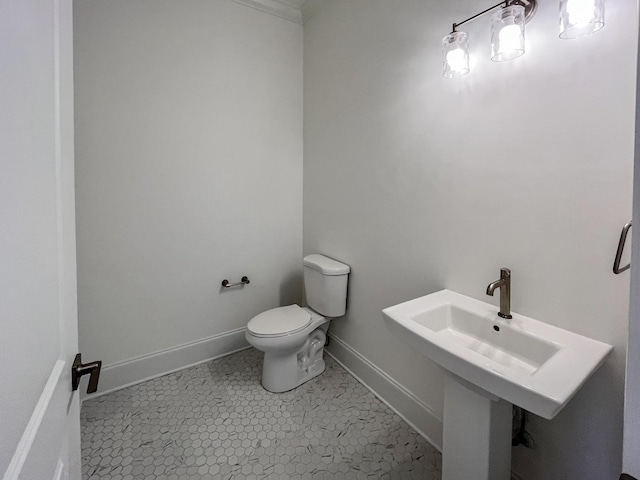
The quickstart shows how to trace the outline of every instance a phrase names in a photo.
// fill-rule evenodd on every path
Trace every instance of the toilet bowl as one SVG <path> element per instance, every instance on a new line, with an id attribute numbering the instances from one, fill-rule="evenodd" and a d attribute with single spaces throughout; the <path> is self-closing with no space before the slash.
<path id="1" fill-rule="evenodd" d="M 246 338 L 251 345 L 264 353 L 262 384 L 266 390 L 277 393 L 291 390 L 319 375 L 326 369 L 323 354 L 330 320 L 344 315 L 346 308 L 347 278 L 350 271 L 350 266 L 321 255 L 315 254 L 304 258 L 304 276 L 307 295 L 308 307 L 292 305 L 267 310 L 251 319 L 247 325 Z"/>
<path id="2" fill-rule="evenodd" d="M 282 392 L 290 390 L 302 384 L 323 372 L 325 368 L 322 352 L 326 339 L 326 333 L 329 323 L 327 319 L 308 308 L 303 308 L 297 305 L 291 305 L 266 311 L 253 318 L 249 323 L 247 327 L 246 337 L 248 342 L 257 349 L 264 352 L 264 358 L 262 384 L 266 390 L 273 392 Z M 277 329 L 272 326 L 278 325 Z"/>

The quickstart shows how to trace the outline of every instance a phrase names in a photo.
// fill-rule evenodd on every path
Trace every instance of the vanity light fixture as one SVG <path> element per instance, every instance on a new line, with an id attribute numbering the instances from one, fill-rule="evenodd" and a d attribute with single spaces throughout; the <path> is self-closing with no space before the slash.
<path id="1" fill-rule="evenodd" d="M 511 60 L 525 54 L 525 25 L 533 16 L 537 9 L 537 0 L 505 0 L 460 22 L 453 24 L 452 32 L 443 38 L 442 42 L 443 64 L 443 77 L 448 78 L 454 78 L 461 77 L 469 73 L 469 42 L 467 33 L 458 31 L 458 27 L 487 13 L 497 9 L 492 18 L 491 31 L 491 60 L 498 62 Z M 560 38 L 566 39 L 575 38 L 591 34 L 601 29 L 604 25 L 604 0 L 560 0 Z"/>
<path id="2" fill-rule="evenodd" d="M 516 58 L 524 53 L 524 25 L 533 15 L 537 8 L 537 0 L 505 0 L 475 15 L 453 25 L 452 32 L 443 38 L 442 42 L 443 60 L 443 75 L 447 78 L 454 78 L 463 76 L 469 73 L 469 50 L 468 35 L 464 32 L 458 31 L 458 27 L 487 13 L 499 8 L 501 9 L 494 14 L 492 21 L 491 38 L 492 51 L 491 60 L 496 61 L 504 61 Z"/>

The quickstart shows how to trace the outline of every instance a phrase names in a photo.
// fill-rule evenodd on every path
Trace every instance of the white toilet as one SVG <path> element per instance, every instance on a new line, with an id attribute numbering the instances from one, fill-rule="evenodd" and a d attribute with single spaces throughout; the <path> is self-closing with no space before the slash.
<path id="1" fill-rule="evenodd" d="M 295 388 L 322 373 L 325 369 L 323 351 L 330 319 L 343 316 L 346 310 L 347 286 L 350 266 L 319 254 L 312 254 L 303 258 L 305 287 L 308 307 L 293 305 L 271 309 L 256 316 L 249 321 L 246 334 L 247 341 L 257 349 L 265 353 L 263 367 L 262 384 L 265 389 L 272 392 L 284 392 Z"/>

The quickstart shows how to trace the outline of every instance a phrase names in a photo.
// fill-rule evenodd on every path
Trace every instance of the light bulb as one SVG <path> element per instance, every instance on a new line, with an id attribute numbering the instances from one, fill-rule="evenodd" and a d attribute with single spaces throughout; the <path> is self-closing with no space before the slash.
<path id="1" fill-rule="evenodd" d="M 465 52 L 461 48 L 457 48 L 450 51 L 446 54 L 446 61 L 452 71 L 460 72 L 468 68 L 468 63 Z"/>
<path id="2" fill-rule="evenodd" d="M 589 23 L 593 17 L 594 11 L 594 4 L 593 0 L 569 0 L 567 4 L 567 13 L 571 24 L 578 26 L 583 26 Z"/>
<path id="3" fill-rule="evenodd" d="M 507 25 L 500 30 L 499 35 L 500 52 L 506 55 L 513 55 L 513 53 L 521 47 L 521 30 L 520 26 L 516 25 Z"/>
<path id="4" fill-rule="evenodd" d="M 564 39 L 571 39 L 591 34 L 601 29 L 604 25 L 604 0 L 560 0 L 560 37 Z"/>

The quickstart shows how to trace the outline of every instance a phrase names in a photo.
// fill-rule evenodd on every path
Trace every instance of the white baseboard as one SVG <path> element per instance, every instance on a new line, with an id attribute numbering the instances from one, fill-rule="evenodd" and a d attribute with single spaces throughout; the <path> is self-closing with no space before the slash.
<path id="1" fill-rule="evenodd" d="M 329 332 L 330 343 L 325 351 L 348 371 L 352 375 L 378 398 L 395 412 L 439 451 L 442 451 L 442 421 L 426 404 L 388 375 L 339 338 Z"/>
<path id="2" fill-rule="evenodd" d="M 88 400 L 136 384 L 218 358 L 249 348 L 249 345 L 245 338 L 246 327 L 236 330 L 198 340 L 109 365 L 103 367 L 100 376 L 99 389 L 97 393 L 88 395 L 84 394 L 82 400 Z M 80 386 L 81 392 L 86 391 L 86 387 Z"/>

